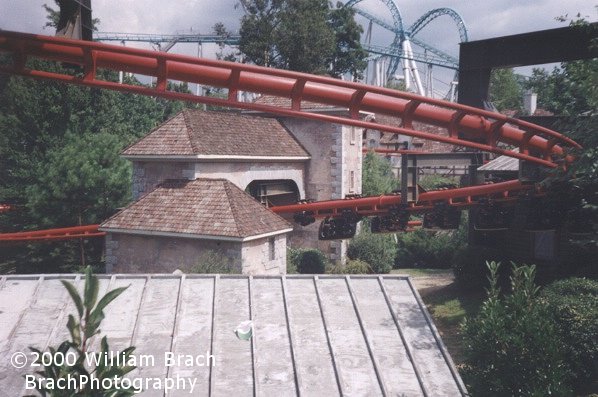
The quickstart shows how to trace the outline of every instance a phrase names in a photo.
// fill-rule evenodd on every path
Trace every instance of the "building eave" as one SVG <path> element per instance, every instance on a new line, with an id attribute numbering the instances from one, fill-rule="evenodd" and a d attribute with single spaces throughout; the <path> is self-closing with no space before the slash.
<path id="1" fill-rule="evenodd" d="M 127 229 L 104 227 L 100 227 L 99 230 L 107 233 L 126 234 L 133 235 L 178 238 L 185 238 L 203 240 L 209 240 L 233 242 L 237 242 L 241 243 L 255 240 L 274 236 L 291 232 L 292 228 L 283 229 L 257 235 L 244 237 L 208 235 L 189 233 L 168 232 L 151 230 L 137 229 Z"/>
<path id="2" fill-rule="evenodd" d="M 258 161 L 279 162 L 304 162 L 310 160 L 311 156 L 254 156 L 232 155 L 127 155 L 123 154 L 122 157 L 131 161 L 165 161 L 163 160 L 182 162 L 254 162 Z"/>

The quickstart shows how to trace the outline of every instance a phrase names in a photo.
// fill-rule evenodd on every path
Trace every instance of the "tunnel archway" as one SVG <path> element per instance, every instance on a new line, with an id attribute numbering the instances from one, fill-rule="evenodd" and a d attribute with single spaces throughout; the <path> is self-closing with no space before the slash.
<path id="1" fill-rule="evenodd" d="M 249 194 L 261 203 L 269 207 L 273 206 L 286 205 L 297 203 L 300 199 L 300 195 L 298 187 L 295 181 L 286 179 L 278 179 L 276 180 L 255 180 L 250 183 L 245 190 Z"/>

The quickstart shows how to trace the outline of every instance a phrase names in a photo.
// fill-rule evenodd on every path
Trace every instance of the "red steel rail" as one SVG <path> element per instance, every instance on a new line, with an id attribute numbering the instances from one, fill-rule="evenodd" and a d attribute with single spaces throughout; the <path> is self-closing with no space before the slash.
<path id="1" fill-rule="evenodd" d="M 0 31 L 0 52 L 11 54 L 13 61 L 0 65 L 0 73 L 12 74 L 119 91 L 263 112 L 335 123 L 405 135 L 501 154 L 549 167 L 557 167 L 560 162 L 574 160 L 567 150 L 581 148 L 576 142 L 552 130 L 497 113 L 404 92 L 326 77 L 243 64 L 212 60 L 69 39 L 4 31 Z M 417 203 L 410 204 L 409 211 L 420 212 L 430 210 L 439 201 L 454 206 L 473 206 L 481 198 L 492 198 L 496 200 L 512 200 L 520 193 L 535 190 L 534 186 L 524 185 L 517 181 L 422 193 Z M 384 214 L 401 203 L 400 194 L 330 201 L 274 207 L 270 209 L 278 213 L 310 212 L 316 217 L 340 216 L 343 212 L 350 211 L 366 216 Z M 33 232 L 0 234 L 0 241 L 45 240 L 99 236 L 105 234 L 97 231 L 97 225 Z M 105 81 L 98 78 L 99 68 L 157 77 L 156 86 L 149 87 Z M 218 98 L 168 91 L 167 81 L 179 81 L 229 89 L 227 98 Z M 76 75 L 33 69 L 28 61 L 33 57 L 82 66 L 82 74 Z M 255 103 L 240 102 L 237 97 L 240 90 L 291 99 L 291 108 Z M 369 112 L 401 117 L 402 127 L 360 119 L 360 112 Z M 304 100 L 347 110 L 336 115 L 314 112 L 301 107 Z M 445 128 L 448 136 L 441 136 L 414 129 L 413 120 Z M 505 145 L 515 146 L 519 151 L 507 149 Z"/>
<path id="2" fill-rule="evenodd" d="M 243 64 L 166 53 L 62 38 L 4 31 L 0 31 L 0 51 L 12 55 L 12 63 L 0 65 L 0 72 L 153 96 L 266 112 L 278 115 L 305 118 L 395 133 L 467 147 L 509 156 L 550 167 L 556 167 L 559 159 L 573 160 L 567 149 L 580 147 L 576 142 L 552 130 L 500 114 L 441 100 L 423 97 L 415 94 L 320 76 Z M 156 86 L 149 87 L 105 81 L 98 78 L 99 68 L 157 77 Z M 170 91 L 166 88 L 168 81 L 179 81 L 229 89 L 227 98 L 217 98 Z M 39 58 L 83 66 L 83 73 L 77 76 L 34 69 L 27 61 L 31 58 Z M 240 102 L 237 97 L 240 90 L 291 99 L 291 108 L 263 104 Z M 302 101 L 315 102 L 348 110 L 346 115 L 323 114 L 302 108 Z M 402 127 L 360 119 L 360 112 L 370 112 L 402 118 Z M 413 120 L 447 129 L 448 136 L 441 136 L 414 129 Z M 508 150 L 502 144 L 516 146 L 520 151 Z"/>
<path id="3" fill-rule="evenodd" d="M 66 239 L 96 237 L 105 236 L 106 233 L 98 230 L 99 225 L 90 225 L 42 230 L 11 233 L 4 233 L 0 234 L 0 242 L 14 242 L 37 241 L 65 240 Z"/>
<path id="4" fill-rule="evenodd" d="M 14 210 L 14 206 L 13 206 L 9 204 L 0 204 L 0 213 L 8 212 Z"/>
<path id="5" fill-rule="evenodd" d="M 434 204 L 445 203 L 451 206 L 464 208 L 478 205 L 480 200 L 491 199 L 498 202 L 515 200 L 520 194 L 527 193 L 541 194 L 534 185 L 523 184 L 517 180 L 491 184 L 474 186 L 443 190 L 431 191 L 419 194 L 418 203 L 411 203 L 406 209 L 412 212 L 425 212 L 434 209 Z M 385 195 L 370 197 L 331 200 L 308 203 L 271 207 L 272 211 L 279 214 L 301 213 L 305 212 L 316 218 L 340 217 L 349 212 L 364 216 L 386 215 L 390 209 L 400 206 L 402 202 L 400 194 L 394 195 Z"/>

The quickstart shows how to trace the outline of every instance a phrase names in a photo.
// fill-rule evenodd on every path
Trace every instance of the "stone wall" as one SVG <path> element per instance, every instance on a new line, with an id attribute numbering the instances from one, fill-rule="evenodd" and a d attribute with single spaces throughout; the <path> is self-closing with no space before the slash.
<path id="1" fill-rule="evenodd" d="M 106 273 L 171 273 L 178 269 L 186 273 L 192 271 L 194 266 L 198 264 L 202 254 L 209 250 L 217 252 L 225 257 L 235 272 L 247 274 L 286 274 L 286 234 L 271 237 L 274 244 L 274 258 L 270 258 L 270 240 L 266 238 L 245 242 L 234 242 L 158 236 L 148 236 L 119 233 L 107 233 L 105 240 Z"/>
<path id="2" fill-rule="evenodd" d="M 275 236 L 244 242 L 242 248 L 242 274 L 258 275 L 267 274 L 275 275 L 280 274 L 286 274 L 286 245 L 287 241 L 285 233 Z"/>
<path id="3" fill-rule="evenodd" d="M 361 194 L 362 154 L 362 129 L 315 121 L 291 118 L 281 120 L 285 126 L 311 155 L 311 159 L 307 165 L 305 177 L 305 186 L 306 198 L 318 201 L 343 198 L 349 194 Z M 347 240 L 329 241 L 318 241 L 318 230 L 320 221 L 305 227 L 296 226 L 290 238 L 290 245 L 295 248 L 301 247 L 318 249 L 325 253 L 331 261 L 344 263 L 346 259 Z"/>
<path id="4" fill-rule="evenodd" d="M 281 120 L 283 124 L 295 137 L 310 154 L 311 158 L 306 167 L 305 180 L 305 190 L 306 198 L 318 201 L 339 197 L 334 197 L 332 168 L 336 166 L 341 155 L 340 150 L 341 132 L 343 128 L 339 125 L 326 123 L 316 121 L 291 118 Z"/>

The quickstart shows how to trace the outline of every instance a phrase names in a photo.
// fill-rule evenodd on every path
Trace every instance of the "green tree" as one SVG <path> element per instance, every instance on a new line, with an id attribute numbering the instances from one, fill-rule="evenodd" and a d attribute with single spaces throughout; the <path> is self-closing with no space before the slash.
<path id="1" fill-rule="evenodd" d="M 128 164 L 117 156 L 124 147 L 145 134 L 162 121 L 183 108 L 183 103 L 129 94 L 16 77 L 0 76 L 0 203 L 14 204 L 18 210 L 0 215 L 0 232 L 11 232 L 79 224 L 79 214 L 83 224 L 99 222 L 125 203 L 129 196 L 130 173 Z M 83 262 L 99 265 L 101 258 L 101 238 L 82 242 L 74 241 L 13 246 L 0 249 L 0 267 L 2 271 L 43 272 L 76 270 Z M 65 73 L 61 66 L 54 63 L 31 60 L 46 70 Z M 116 73 L 102 72 L 101 79 L 117 81 Z M 141 84 L 132 77 L 126 77 L 126 83 Z M 175 90 L 186 90 L 184 85 L 170 86 Z M 81 198 L 81 204 L 74 203 Z"/>
<path id="2" fill-rule="evenodd" d="M 363 160 L 362 190 L 362 194 L 370 196 L 371 195 L 378 195 L 390 193 L 399 186 L 399 182 L 392 172 L 390 161 L 376 154 L 372 150 L 366 154 Z"/>
<path id="3" fill-rule="evenodd" d="M 334 77 L 339 77 L 346 73 L 350 73 L 356 80 L 363 79 L 363 71 L 367 66 L 367 53 L 362 47 L 360 43 L 360 39 L 363 29 L 354 19 L 355 13 L 354 9 L 350 7 L 344 7 L 342 2 L 337 2 L 336 7 L 329 10 L 328 23 L 335 35 L 335 48 L 328 62 L 331 66 L 329 73 Z"/>
<path id="4" fill-rule="evenodd" d="M 499 111 L 510 110 L 520 110 L 522 107 L 522 97 L 523 93 L 522 88 L 513 70 L 513 69 L 508 68 L 506 69 L 495 69 L 491 72 L 489 94 L 490 100 Z"/>
<path id="5" fill-rule="evenodd" d="M 331 8 L 328 0 L 241 0 L 241 4 L 246 12 L 241 21 L 239 50 L 254 64 L 311 73 L 340 76 L 346 73 L 352 73 L 358 79 L 366 65 L 365 60 L 366 54 L 358 42 L 363 29 L 353 20 L 354 11 L 344 8 L 340 2 L 337 9 Z"/>
<path id="6" fill-rule="evenodd" d="M 37 180 L 27 188 L 27 206 L 31 212 L 40 222 L 40 226 L 67 226 L 77 224 L 91 224 L 100 222 L 112 214 L 115 208 L 123 206 L 130 201 L 131 168 L 128 162 L 118 156 L 123 147 L 120 140 L 116 135 L 105 133 L 77 135 L 67 133 L 64 145 L 50 150 L 46 157 L 46 161 L 38 164 Z"/>
<path id="7" fill-rule="evenodd" d="M 294 249 L 290 248 L 287 252 L 287 265 L 291 272 L 291 273 L 310 274 L 323 274 L 328 266 L 328 261 L 325 255 L 319 249 L 303 248 Z"/>
<path id="8" fill-rule="evenodd" d="M 595 251 L 594 259 L 598 254 L 598 228 L 597 224 L 598 214 L 598 136 L 597 132 L 598 120 L 598 58 L 561 63 L 560 68 L 556 68 L 549 74 L 536 69 L 527 83 L 527 87 L 538 93 L 538 102 L 557 115 L 564 117 L 554 128 L 574 139 L 583 146 L 583 149 L 573 153 L 576 157 L 576 161 L 564 172 L 553 176 L 546 183 L 564 186 L 563 193 L 568 195 L 573 189 L 582 193 L 577 200 L 568 200 L 569 208 L 577 212 L 581 206 L 583 213 L 583 218 L 590 220 L 594 226 L 594 233 L 584 240 L 574 243 L 584 245 L 585 250 L 589 244 Z M 594 24 L 588 24 L 584 19 L 577 19 L 570 22 L 574 28 L 591 30 L 594 37 L 598 34 L 598 27 Z M 590 46 L 598 47 L 598 39 L 594 39 Z"/>

